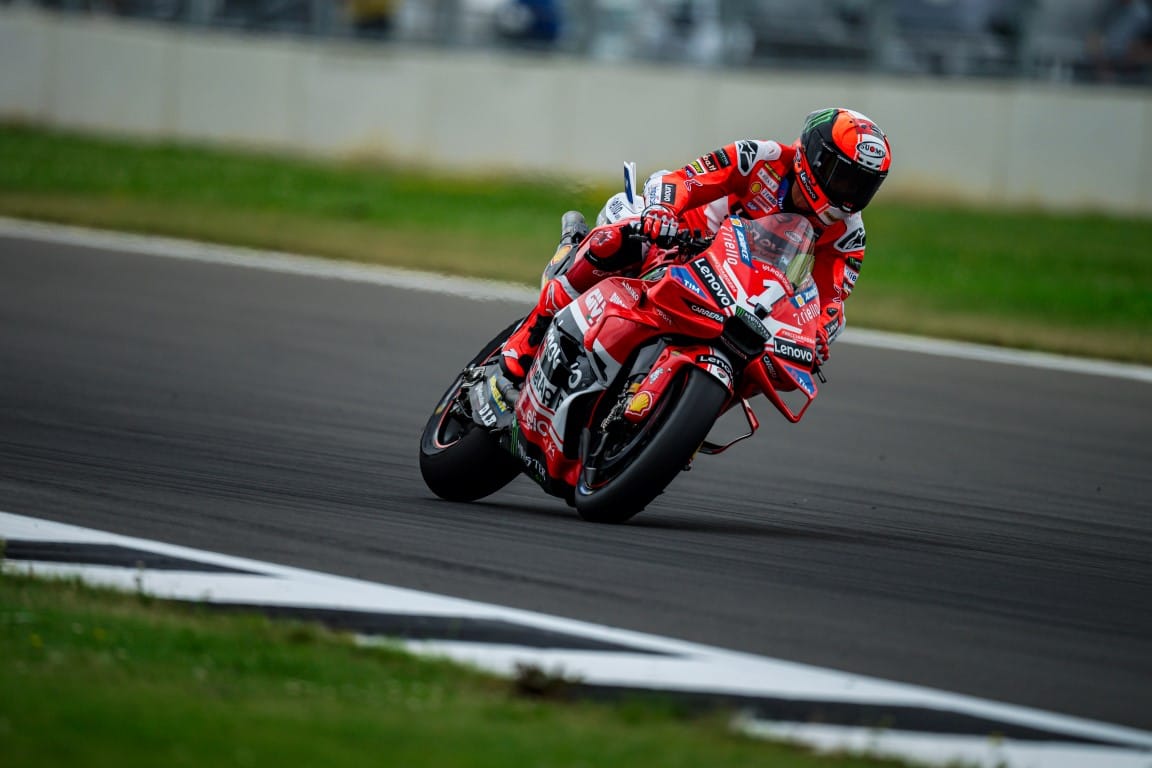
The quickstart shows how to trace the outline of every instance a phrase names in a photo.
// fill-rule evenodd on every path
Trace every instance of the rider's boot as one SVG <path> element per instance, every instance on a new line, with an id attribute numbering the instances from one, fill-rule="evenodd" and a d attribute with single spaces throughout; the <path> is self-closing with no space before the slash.
<path id="1" fill-rule="evenodd" d="M 588 228 L 583 215 L 577 211 L 569 211 L 563 215 L 561 239 L 554 255 L 544 273 L 544 283 L 538 304 L 521 325 L 503 345 L 500 358 L 500 366 L 505 378 L 517 386 L 522 383 L 543 339 L 545 333 L 555 313 L 572 301 L 578 293 L 565 281 L 561 279 L 573 262 L 577 247 L 587 234 Z"/>
<path id="2" fill-rule="evenodd" d="M 524 381 L 528 369 L 537 352 L 552 318 L 552 314 L 544 314 L 538 306 L 529 315 L 517 330 L 507 339 L 502 348 L 499 362 L 501 370 L 508 381 L 517 386 Z"/>

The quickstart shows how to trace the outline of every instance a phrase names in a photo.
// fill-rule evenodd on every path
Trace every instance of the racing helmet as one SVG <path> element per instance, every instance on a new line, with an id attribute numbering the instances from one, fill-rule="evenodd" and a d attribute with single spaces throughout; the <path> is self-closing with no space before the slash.
<path id="1" fill-rule="evenodd" d="M 870 202 L 887 175 L 891 159 L 889 143 L 885 135 L 871 119 L 860 113 L 848 109 L 830 108 L 811 112 L 807 117 L 801 134 L 795 145 L 794 171 L 801 193 L 815 214 L 826 223 L 862 209 Z"/>

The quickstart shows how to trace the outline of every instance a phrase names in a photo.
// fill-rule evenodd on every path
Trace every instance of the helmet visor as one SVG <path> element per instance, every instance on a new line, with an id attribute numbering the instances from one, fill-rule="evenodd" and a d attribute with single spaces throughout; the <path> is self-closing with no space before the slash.
<path id="1" fill-rule="evenodd" d="M 822 141 L 815 141 L 816 146 L 805 149 L 817 183 L 831 204 L 844 210 L 852 212 L 861 210 L 869 203 L 879 188 L 888 173 L 865 168 L 851 161 Z"/>

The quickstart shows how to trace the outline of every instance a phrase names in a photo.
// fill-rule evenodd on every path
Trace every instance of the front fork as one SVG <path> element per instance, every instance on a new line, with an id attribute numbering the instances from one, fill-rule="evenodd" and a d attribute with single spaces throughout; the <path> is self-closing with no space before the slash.
<path id="1" fill-rule="evenodd" d="M 635 424 L 642 422 L 666 393 L 669 385 L 683 369 L 690 366 L 700 368 L 716 379 L 728 389 L 729 395 L 733 395 L 734 379 L 733 368 L 726 355 L 715 347 L 708 345 L 694 345 L 686 347 L 662 345 L 655 350 L 655 357 L 650 366 L 645 367 L 639 359 L 634 369 L 647 370 L 646 374 L 629 383 L 627 390 L 629 397 L 625 400 L 622 415 L 625 420 Z"/>

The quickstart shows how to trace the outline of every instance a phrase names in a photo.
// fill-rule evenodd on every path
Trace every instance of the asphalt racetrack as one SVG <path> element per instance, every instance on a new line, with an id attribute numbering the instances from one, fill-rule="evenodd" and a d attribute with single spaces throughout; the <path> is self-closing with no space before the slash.
<path id="1" fill-rule="evenodd" d="M 527 310 L 524 305 L 143 256 L 0 237 L 0 510 L 178 544 L 601 623 L 1148 729 L 1152 718 L 1152 387 L 1143 382 L 837 344 L 827 371 L 830 380 L 802 424 L 791 426 L 760 400 L 761 433 L 719 457 L 702 457 L 652 506 L 628 526 L 592 526 L 521 478 L 485 503 L 462 505 L 438 501 L 424 488 L 417 466 L 417 438 L 429 411 L 455 371 L 490 335 Z"/>

